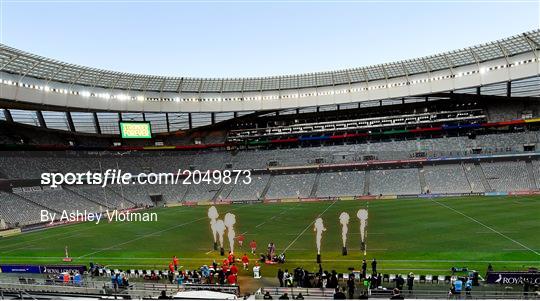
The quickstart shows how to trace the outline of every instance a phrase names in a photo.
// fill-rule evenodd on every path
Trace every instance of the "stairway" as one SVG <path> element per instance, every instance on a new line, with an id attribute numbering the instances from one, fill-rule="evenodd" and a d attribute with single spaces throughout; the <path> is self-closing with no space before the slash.
<path id="1" fill-rule="evenodd" d="M 310 192 L 309 197 L 312 198 L 316 197 L 320 175 L 320 173 L 319 171 L 316 175 L 312 188 Z"/>
<path id="2" fill-rule="evenodd" d="M 420 188 L 421 193 L 427 192 L 427 188 L 428 188 L 425 180 L 424 171 L 423 167 L 421 168 L 419 168 L 418 174 L 419 178 Z"/>
<path id="3" fill-rule="evenodd" d="M 477 170 L 477 174 L 479 175 L 484 186 L 485 193 L 486 192 L 491 192 L 493 191 L 489 183 L 486 178 L 485 174 L 480 164 L 480 163 L 477 162 L 473 164 L 475 166 Z"/>
<path id="4" fill-rule="evenodd" d="M 364 180 L 364 184 L 363 195 L 369 195 L 370 183 L 370 171 L 368 170 L 365 171 Z"/>
<path id="5" fill-rule="evenodd" d="M 216 192 L 212 198 L 211 201 L 216 201 L 224 189 L 226 185 L 227 184 L 222 184 Z M 224 196 L 223 199 L 224 199 L 228 196 Z"/>
<path id="6" fill-rule="evenodd" d="M 42 205 L 30 199 L 15 193 L 7 192 L 23 200 L 33 204 L 41 208 L 48 210 L 48 211 L 57 213 L 61 215 L 61 212 L 58 211 L 49 207 Z"/>
<path id="7" fill-rule="evenodd" d="M 465 167 L 462 161 L 460 164 L 460 165 L 463 171 L 468 184 L 469 189 L 468 190 L 472 192 L 474 190 L 471 184 L 468 173 L 466 172 Z"/>
<path id="8" fill-rule="evenodd" d="M 532 162 L 529 160 L 527 160 L 526 163 L 526 168 L 528 177 L 529 187 L 530 189 L 537 190 L 538 188 L 535 179 L 535 175 Z"/>
<path id="9" fill-rule="evenodd" d="M 112 189 L 105 188 L 106 190 L 107 191 L 119 197 L 123 200 L 127 202 L 133 204 L 131 205 L 136 206 L 136 203 L 128 199 L 120 193 L 119 193 Z"/>
<path id="10" fill-rule="evenodd" d="M 270 175 L 270 177 L 267 183 L 260 196 L 260 199 L 263 200 L 264 200 L 269 189 L 273 181 L 274 176 L 272 175 Z"/>
<path id="11" fill-rule="evenodd" d="M 108 208 L 108 205 L 105 204 L 91 199 L 84 195 L 78 192 L 67 186 L 64 186 L 63 189 L 67 192 L 75 195 L 89 202 L 96 204 L 105 208 Z"/>
<path id="12" fill-rule="evenodd" d="M 187 185 L 187 189 L 184 192 L 179 199 L 180 199 L 180 203 L 185 201 L 189 201 L 185 199 L 188 194 L 189 194 L 190 190 L 190 188 L 195 184 L 189 184 L 191 185 Z"/>

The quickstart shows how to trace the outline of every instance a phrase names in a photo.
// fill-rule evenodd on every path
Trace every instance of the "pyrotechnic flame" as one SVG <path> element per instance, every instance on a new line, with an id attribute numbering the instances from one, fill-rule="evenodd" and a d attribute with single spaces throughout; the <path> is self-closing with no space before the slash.
<path id="1" fill-rule="evenodd" d="M 220 246 L 222 249 L 223 247 L 223 241 L 225 229 L 225 225 L 223 221 L 223 220 L 218 219 L 215 223 L 215 228 L 218 235 Z"/>
<path id="2" fill-rule="evenodd" d="M 342 212 L 339 217 L 341 225 L 342 225 L 342 237 L 343 247 L 346 247 L 347 236 L 348 230 L 348 225 L 350 217 L 348 213 L 346 212 Z"/>
<path id="3" fill-rule="evenodd" d="M 316 219 L 314 225 L 314 230 L 316 233 L 316 240 L 317 250 L 317 254 L 320 254 L 321 247 L 322 233 L 327 230 L 326 229 L 324 226 L 323 221 L 323 219 L 319 217 L 319 218 Z"/>
<path id="4" fill-rule="evenodd" d="M 365 230 L 367 225 L 368 215 L 368 211 L 365 209 L 359 209 L 357 213 L 357 217 L 359 218 L 360 222 L 360 227 L 361 241 L 364 242 L 365 242 Z"/>
<path id="5" fill-rule="evenodd" d="M 211 206 L 208 210 L 208 216 L 210 220 L 210 226 L 212 231 L 214 242 L 214 244 L 217 240 L 217 232 L 215 227 L 216 221 L 216 220 L 219 216 L 219 214 L 217 210 L 214 206 Z"/>
<path id="6" fill-rule="evenodd" d="M 228 230 L 228 236 L 230 247 L 230 251 L 234 253 L 234 240 L 236 236 L 234 228 L 234 224 L 236 223 L 236 219 L 234 214 L 230 213 L 227 213 L 224 218 L 224 223 Z"/>

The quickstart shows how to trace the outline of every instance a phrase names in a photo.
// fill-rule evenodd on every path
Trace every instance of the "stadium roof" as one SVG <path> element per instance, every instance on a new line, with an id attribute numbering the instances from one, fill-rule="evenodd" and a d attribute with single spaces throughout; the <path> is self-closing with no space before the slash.
<path id="1" fill-rule="evenodd" d="M 540 30 L 537 29 L 507 38 L 492 42 L 462 49 L 425 57 L 408 60 L 351 69 L 295 75 L 248 78 L 208 78 L 170 77 L 125 73 L 98 69 L 71 64 L 35 55 L 0 44 L 0 71 L 19 75 L 21 78 L 30 77 L 57 82 L 109 89 L 137 91 L 189 93 L 250 92 L 258 92 L 331 86 L 380 80 L 448 69 L 474 64 L 479 64 L 486 61 L 504 58 L 528 52 L 536 52 L 540 47 Z"/>

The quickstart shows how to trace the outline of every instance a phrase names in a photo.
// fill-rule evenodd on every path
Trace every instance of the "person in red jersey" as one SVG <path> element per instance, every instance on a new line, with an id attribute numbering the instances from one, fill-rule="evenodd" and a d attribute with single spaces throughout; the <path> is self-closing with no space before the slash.
<path id="1" fill-rule="evenodd" d="M 225 275 L 229 270 L 229 266 L 227 265 L 222 265 L 222 271 Z"/>
<path id="2" fill-rule="evenodd" d="M 256 247 L 257 249 L 257 244 L 255 240 L 252 240 L 250 243 L 250 247 L 253 255 L 254 253 L 255 255 Z"/>
<path id="3" fill-rule="evenodd" d="M 230 260 L 229 262 L 228 258 L 225 258 L 223 261 L 222 265 L 224 266 L 228 266 L 230 264 Z"/>
<path id="4" fill-rule="evenodd" d="M 169 265 L 169 271 L 172 273 L 174 273 L 175 269 L 173 262 L 170 262 Z"/>
<path id="5" fill-rule="evenodd" d="M 244 270 L 248 270 L 249 260 L 248 256 L 244 253 L 244 254 L 241 260 L 243 265 Z"/>
<path id="6" fill-rule="evenodd" d="M 227 258 L 229 262 L 229 264 L 234 264 L 235 262 L 234 254 L 231 252 L 229 252 L 228 258 Z"/>
<path id="7" fill-rule="evenodd" d="M 235 285 L 237 281 L 237 278 L 235 274 L 231 273 L 231 275 L 230 273 L 228 277 L 227 275 L 227 281 L 229 285 Z"/>
<path id="8" fill-rule="evenodd" d="M 173 260 L 174 268 L 177 272 L 178 269 L 178 266 L 179 262 L 178 258 L 175 256 L 173 256 Z"/>
<path id="9" fill-rule="evenodd" d="M 232 265 L 230 268 L 230 271 L 231 273 L 236 275 L 237 273 L 238 275 L 238 267 L 237 269 L 236 265 Z"/>
<path id="10" fill-rule="evenodd" d="M 240 247 L 244 246 L 243 245 L 243 241 L 244 243 L 245 238 L 243 234 L 239 234 L 241 235 L 237 236 L 237 240 Z"/>

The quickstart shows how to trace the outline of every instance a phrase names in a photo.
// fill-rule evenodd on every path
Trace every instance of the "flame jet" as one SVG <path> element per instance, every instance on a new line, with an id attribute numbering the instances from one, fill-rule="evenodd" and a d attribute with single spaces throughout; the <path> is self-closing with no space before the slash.
<path id="1" fill-rule="evenodd" d="M 361 250 L 365 251 L 364 252 L 364 255 L 366 255 L 366 239 L 367 233 L 366 229 L 368 221 L 368 210 L 364 209 L 359 209 L 357 213 L 357 216 L 360 221 L 360 225 L 361 243 Z"/>
<path id="2" fill-rule="evenodd" d="M 326 232 L 326 228 L 325 228 L 323 223 L 323 219 L 319 217 L 315 220 L 314 225 L 314 231 L 316 232 L 316 236 L 317 256 L 317 263 L 321 263 L 321 254 L 320 256 L 321 247 L 322 235 L 325 230 Z"/>
<path id="3" fill-rule="evenodd" d="M 215 222 L 215 228 L 218 235 L 220 247 L 220 254 L 223 255 L 224 255 L 224 249 L 223 247 L 224 239 L 225 228 L 226 229 L 224 222 L 220 219 Z"/>
<path id="4" fill-rule="evenodd" d="M 339 217 L 340 223 L 342 226 L 342 244 L 343 242 L 342 249 L 342 255 L 347 255 L 347 250 L 346 246 L 348 230 L 348 225 L 350 218 L 349 214 L 346 212 L 342 212 Z"/>
<path id="5" fill-rule="evenodd" d="M 234 228 L 235 222 L 236 224 L 236 219 L 235 215 L 231 213 L 227 213 L 224 218 L 224 223 L 227 228 L 227 234 L 229 242 L 231 252 L 234 253 L 234 240 L 236 236 Z"/>
<path id="6" fill-rule="evenodd" d="M 208 217 L 210 220 L 210 225 L 213 236 L 214 246 L 214 250 L 217 250 L 217 232 L 215 224 L 216 224 L 216 221 L 219 216 L 219 214 L 215 206 L 211 206 L 208 210 Z"/>

